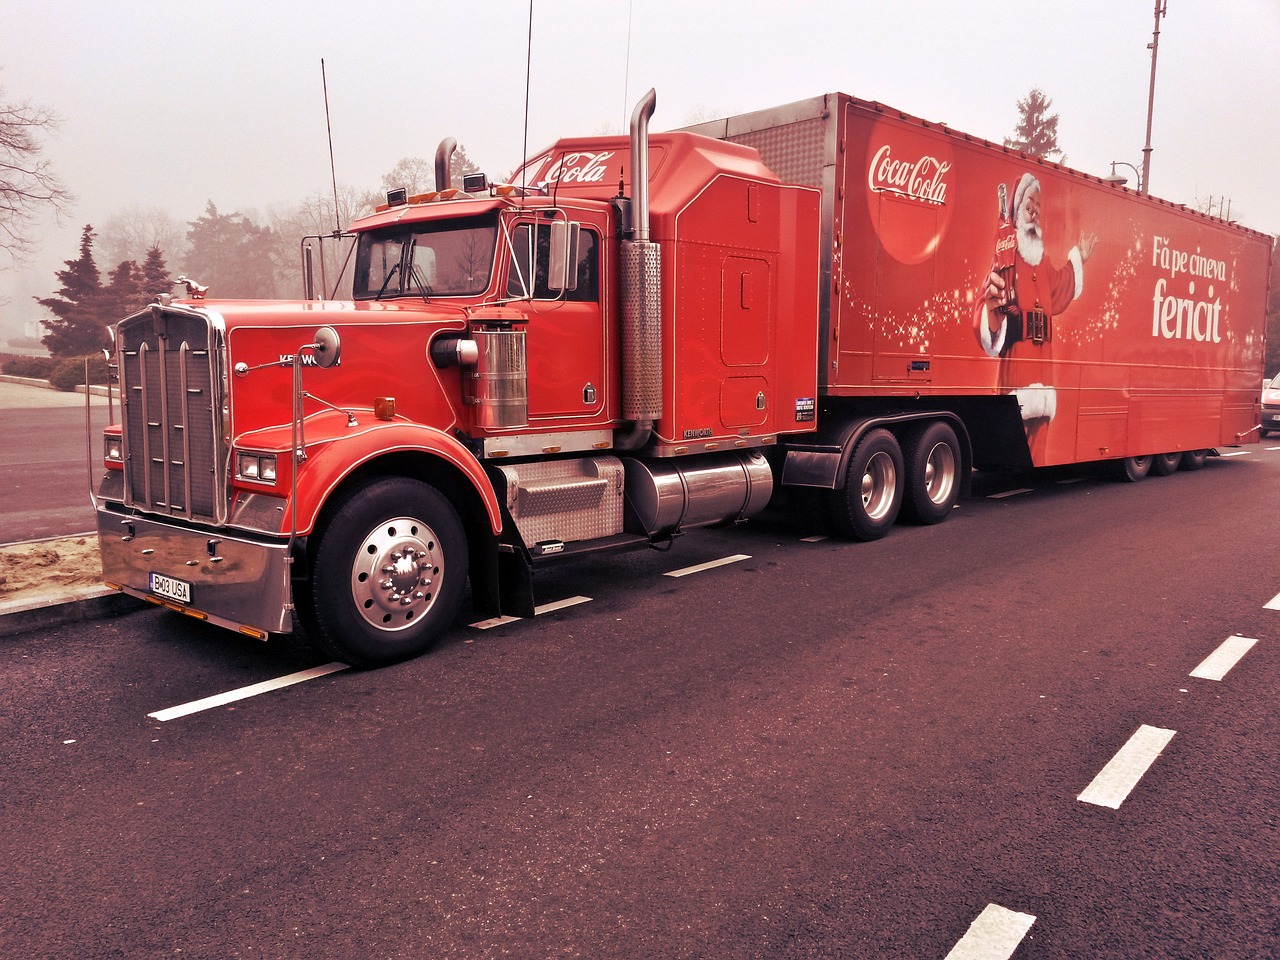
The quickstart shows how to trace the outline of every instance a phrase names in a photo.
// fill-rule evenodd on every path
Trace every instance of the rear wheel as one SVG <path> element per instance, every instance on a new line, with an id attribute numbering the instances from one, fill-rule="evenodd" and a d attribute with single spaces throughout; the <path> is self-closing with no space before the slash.
<path id="1" fill-rule="evenodd" d="M 848 539 L 870 541 L 886 536 L 896 520 L 903 500 L 903 461 L 901 449 L 894 435 L 885 429 L 876 429 L 867 433 L 857 444 L 849 460 L 843 489 L 826 491 L 827 514 L 837 534 Z"/>
<path id="2" fill-rule="evenodd" d="M 1116 478 L 1121 481 L 1135 483 L 1145 478 L 1151 469 L 1152 457 L 1147 455 L 1145 456 L 1130 457 L 1115 461 Z"/>
<path id="3" fill-rule="evenodd" d="M 1181 462 L 1181 469 L 1188 471 L 1198 470 L 1204 466 L 1207 461 L 1209 454 L 1209 449 L 1200 449 L 1202 450 L 1188 451 L 1184 453 Z"/>
<path id="4" fill-rule="evenodd" d="M 1151 472 L 1159 476 L 1168 476 L 1174 473 L 1178 468 L 1184 454 L 1180 452 L 1153 455 L 1151 459 Z"/>
<path id="5" fill-rule="evenodd" d="M 355 666 L 372 667 L 400 661 L 425 652 L 450 625 L 462 599 L 468 566 L 467 545 L 462 525 L 450 502 L 434 488 L 414 479 L 398 477 L 374 481 L 347 494 L 322 532 L 315 555 L 310 589 L 302 593 L 310 607 L 305 619 L 316 641 L 335 658 Z"/>
<path id="6" fill-rule="evenodd" d="M 947 423 L 935 422 L 926 426 L 908 440 L 903 451 L 906 474 L 906 492 L 903 503 L 903 513 L 917 522 L 924 524 L 935 524 L 947 519 L 958 498 L 960 490 L 959 476 L 961 460 L 959 442 L 953 429 Z"/>

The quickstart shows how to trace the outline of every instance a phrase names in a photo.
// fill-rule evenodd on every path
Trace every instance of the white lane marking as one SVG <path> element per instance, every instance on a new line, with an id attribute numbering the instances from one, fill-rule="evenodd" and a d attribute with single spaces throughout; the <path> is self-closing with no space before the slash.
<path id="1" fill-rule="evenodd" d="M 1080 477 L 1075 477 L 1073 478 L 1066 478 L 1057 480 L 1056 483 L 1060 485 L 1069 485 L 1081 482 L 1086 478 Z"/>
<path id="2" fill-rule="evenodd" d="M 241 700 L 348 669 L 349 665 L 335 662 L 313 668 L 181 705 L 150 713 L 148 717 L 164 722 Z"/>
<path id="3" fill-rule="evenodd" d="M 1269 452 L 1280 450 L 1280 446 L 1275 446 L 1273 447 L 1268 447 L 1264 449 Z"/>
<path id="4" fill-rule="evenodd" d="M 1208 657 L 1191 672 L 1188 676 L 1209 680 L 1220 681 L 1258 641 L 1254 638 L 1248 638 L 1236 635 L 1228 638 Z"/>
<path id="5" fill-rule="evenodd" d="M 1276 610 L 1280 610 L 1280 594 L 1279 594 L 1266 604 L 1264 605 L 1264 609 Z"/>
<path id="6" fill-rule="evenodd" d="M 1077 798 L 1083 802 L 1118 809 L 1141 778 L 1177 732 L 1142 724 L 1129 740 Z"/>
<path id="7" fill-rule="evenodd" d="M 735 555 L 665 573 L 664 576 L 673 577 L 682 577 L 744 560 L 752 558 L 748 555 Z"/>
<path id="8" fill-rule="evenodd" d="M 801 538 L 801 542 L 810 543 L 816 543 L 828 539 L 828 536 L 824 535 L 815 535 Z"/>
<path id="9" fill-rule="evenodd" d="M 576 596 L 536 606 L 533 615 L 537 616 L 591 601 L 592 598 L 583 596 Z M 526 618 L 511 616 L 504 616 L 469 624 L 472 628 L 485 630 L 519 621 Z"/>
<path id="10" fill-rule="evenodd" d="M 1221 453 L 1218 455 L 1224 458 L 1248 455 L 1254 451 L 1249 450 L 1241 450 L 1237 451 L 1232 451 Z"/>
<path id="11" fill-rule="evenodd" d="M 1036 920 L 1035 916 L 1014 911 L 990 903 L 973 922 L 966 933 L 947 955 L 945 960 L 1006 960 L 1011 956 Z"/>
<path id="12" fill-rule="evenodd" d="M 1035 491 L 1030 488 L 1020 488 L 989 495 L 987 499 L 1000 499 L 1025 494 L 1033 493 Z"/>

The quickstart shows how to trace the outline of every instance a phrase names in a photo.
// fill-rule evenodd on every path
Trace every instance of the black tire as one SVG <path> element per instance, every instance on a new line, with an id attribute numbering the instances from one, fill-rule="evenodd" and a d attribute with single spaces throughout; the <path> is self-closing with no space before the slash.
<path id="1" fill-rule="evenodd" d="M 1207 461 L 1209 454 L 1209 449 L 1202 449 L 1198 450 L 1184 452 L 1180 466 L 1183 471 L 1193 471 L 1201 469 Z"/>
<path id="2" fill-rule="evenodd" d="M 962 460 L 959 441 L 954 430 L 948 424 L 939 421 L 929 424 L 908 438 L 903 450 L 906 480 L 902 511 L 904 516 L 920 524 L 937 524 L 948 518 L 958 499 L 960 491 L 960 475 Z"/>
<path id="3" fill-rule="evenodd" d="M 1116 479 L 1122 482 L 1136 483 L 1145 478 L 1150 473 L 1153 458 L 1149 455 L 1129 457 L 1114 462 Z"/>
<path id="4" fill-rule="evenodd" d="M 1170 476 L 1178 469 L 1183 456 L 1181 452 L 1154 455 L 1151 459 L 1151 473 L 1158 476 Z"/>
<path id="5" fill-rule="evenodd" d="M 299 593 L 310 603 L 303 620 L 315 642 L 336 659 L 360 667 L 376 667 L 411 658 L 428 650 L 452 623 L 464 595 L 468 566 L 468 549 L 464 529 L 451 503 L 433 487 L 412 478 L 395 477 L 375 481 L 347 493 L 322 530 L 314 558 L 310 588 Z"/>
<path id="6" fill-rule="evenodd" d="M 896 520 L 902 504 L 904 471 L 902 453 L 896 438 L 886 429 L 874 429 L 866 434 L 857 444 L 849 460 L 843 489 L 826 491 L 825 499 L 828 516 L 837 535 L 849 539 L 868 541 L 879 539 L 887 534 Z"/>

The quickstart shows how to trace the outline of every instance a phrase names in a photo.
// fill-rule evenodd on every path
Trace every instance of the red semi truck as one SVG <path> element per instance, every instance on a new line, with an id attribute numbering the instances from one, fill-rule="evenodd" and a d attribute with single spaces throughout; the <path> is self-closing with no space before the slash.
<path id="1" fill-rule="evenodd" d="M 665 544 L 687 528 L 752 517 L 787 487 L 817 492 L 835 533 L 858 540 L 884 536 L 902 513 L 924 524 L 946 520 L 973 470 L 1111 460 L 1124 478 L 1199 466 L 1214 448 L 1255 438 L 1271 238 L 842 93 L 680 131 L 650 135 L 653 91 L 636 106 L 630 136 L 563 139 L 496 186 L 478 175 L 450 184 L 448 140 L 437 154 L 437 191 L 399 196 L 353 225 L 352 299 L 260 302 L 209 299 L 192 284 L 185 299 L 163 298 L 117 323 L 115 348 L 123 418 L 105 433 L 105 472 L 95 496 L 105 581 L 123 591 L 256 637 L 293 630 L 295 618 L 335 658 L 374 666 L 421 653 L 451 624 L 467 589 L 481 614 L 532 615 L 534 570 L 558 558 L 609 548 Z"/>

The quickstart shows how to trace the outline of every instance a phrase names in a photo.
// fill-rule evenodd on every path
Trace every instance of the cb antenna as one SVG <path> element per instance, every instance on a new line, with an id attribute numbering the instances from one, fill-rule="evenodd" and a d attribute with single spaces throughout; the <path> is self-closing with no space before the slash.
<path id="1" fill-rule="evenodd" d="M 522 175 L 521 191 L 523 195 L 527 173 L 528 145 L 529 110 L 530 104 L 532 39 L 533 25 L 533 0 L 529 1 L 528 31 L 526 57 L 526 83 L 524 113 L 524 124 L 521 163 Z"/>
<path id="2" fill-rule="evenodd" d="M 327 79 L 324 59 L 321 57 L 322 81 L 328 137 L 329 153 L 334 200 L 335 229 L 334 235 L 340 234 L 342 229 L 339 213 L 338 191 L 336 181 L 336 166 L 334 160 L 333 144 L 329 105 L 327 90 Z"/>

